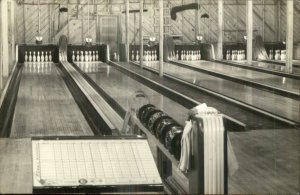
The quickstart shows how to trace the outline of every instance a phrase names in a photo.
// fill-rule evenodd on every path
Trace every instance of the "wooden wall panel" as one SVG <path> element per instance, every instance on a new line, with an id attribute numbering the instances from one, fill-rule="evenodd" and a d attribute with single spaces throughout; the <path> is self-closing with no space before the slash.
<path id="1" fill-rule="evenodd" d="M 69 8 L 69 27 L 67 27 L 67 18 L 61 13 L 60 22 L 60 26 L 58 26 L 58 5 L 53 5 L 53 10 L 51 11 L 49 5 L 41 5 L 41 31 L 45 42 L 51 41 L 50 30 L 53 34 L 53 40 L 56 44 L 60 35 L 65 33 L 69 33 L 70 43 L 81 43 L 83 37 L 87 36 L 87 24 L 86 20 L 87 12 L 87 1 L 81 1 L 79 6 L 76 5 L 77 0 L 70 0 L 68 6 L 66 0 L 62 3 Z M 226 0 L 224 3 L 224 42 L 244 42 L 243 38 L 246 28 L 246 7 L 245 0 Z M 266 42 L 275 42 L 277 30 L 276 27 L 277 18 L 276 3 L 278 0 L 254 0 L 254 28 L 256 31 L 254 35 L 258 34 L 263 35 L 264 28 L 264 37 Z M 16 16 L 18 25 L 17 36 L 18 43 L 34 43 L 38 27 L 37 5 L 25 5 L 23 18 L 23 6 L 17 6 Z M 123 0 L 97 0 L 89 2 L 97 5 L 90 5 L 91 20 L 90 33 L 94 40 L 96 40 L 96 19 L 94 14 L 113 14 L 120 15 L 121 23 L 121 37 L 125 37 L 125 14 L 120 13 L 125 10 Z M 200 18 L 200 33 L 204 34 L 204 39 L 209 42 L 217 42 L 217 20 L 217 0 L 200 0 L 201 7 L 200 12 L 200 16 L 206 12 L 210 17 L 209 19 Z M 188 10 L 177 14 L 177 21 L 170 20 L 171 34 L 178 35 L 183 35 L 184 42 L 191 42 L 195 41 L 195 10 Z M 143 32 L 146 37 L 154 34 L 154 14 L 155 0 L 146 0 L 145 7 L 149 11 L 144 14 L 144 19 Z M 137 12 L 136 17 L 136 23 L 134 23 L 134 15 L 130 13 L 129 38 L 130 42 L 133 43 L 134 37 L 139 37 L 139 15 Z M 285 41 L 286 15 L 286 7 L 283 0 L 280 0 L 282 3 L 280 11 L 280 27 L 281 25 L 280 33 L 281 41 Z M 294 42 L 300 42 L 300 10 L 295 10 L 294 19 Z M 189 3 L 194 3 L 196 0 L 166 0 L 166 2 L 171 7 Z M 139 9 L 139 0 L 130 0 L 130 9 Z M 53 17 L 52 27 L 50 27 L 50 11 Z M 26 0 L 26 3 L 35 3 L 38 1 Z M 136 38 L 136 43 L 139 44 L 139 39 Z M 264 26 L 262 20 L 263 16 L 265 21 Z M 45 4 L 50 0 L 43 0 Z M 265 7 L 261 4 L 265 2 Z M 82 27 L 82 20 L 84 25 Z"/>

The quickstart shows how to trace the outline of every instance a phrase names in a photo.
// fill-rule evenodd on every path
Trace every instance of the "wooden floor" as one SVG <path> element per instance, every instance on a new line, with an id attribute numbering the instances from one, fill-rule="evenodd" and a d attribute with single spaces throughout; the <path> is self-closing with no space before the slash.
<path id="1" fill-rule="evenodd" d="M 61 74 L 55 64 L 44 64 L 43 71 L 31 68 L 30 64 L 25 64 L 24 67 L 18 94 L 11 132 L 11 137 L 16 137 L 20 138 L 38 136 L 74 136 L 93 135 L 92 131 L 63 80 Z"/>
<path id="2" fill-rule="evenodd" d="M 229 192 L 233 194 L 296 194 L 300 192 L 300 133 L 299 129 L 295 130 L 287 129 L 281 130 L 264 130 L 244 132 L 237 133 L 237 132 L 228 134 L 230 138 L 239 163 L 239 169 L 233 176 L 229 177 Z"/>
<path id="3" fill-rule="evenodd" d="M 32 161 L 31 138 L 26 138 L 20 139 L 2 138 L 0 141 L 0 194 L 11 193 L 32 193 L 32 183 L 33 185 L 32 178 Z"/>
<path id="4" fill-rule="evenodd" d="M 199 86 L 204 87 L 227 96 L 254 106 L 275 114 L 295 121 L 300 123 L 300 102 L 287 97 L 285 97 L 251 87 L 241 84 L 227 80 L 205 74 L 172 64 L 164 62 L 164 71 L 169 74 L 176 77 L 194 84 Z M 146 62 L 145 65 L 155 69 L 158 69 L 159 62 Z M 122 65 L 127 65 L 123 63 Z"/>

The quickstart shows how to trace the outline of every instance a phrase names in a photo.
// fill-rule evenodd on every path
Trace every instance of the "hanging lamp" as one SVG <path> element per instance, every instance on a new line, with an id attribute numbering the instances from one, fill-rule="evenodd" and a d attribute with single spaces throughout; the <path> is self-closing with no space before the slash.
<path id="1" fill-rule="evenodd" d="M 38 0 L 38 35 L 36 37 L 36 44 L 42 44 L 43 38 L 40 32 L 40 0 Z"/>
<path id="2" fill-rule="evenodd" d="M 89 7 L 89 0 L 88 1 L 88 34 L 86 38 L 85 37 L 85 41 L 87 45 L 91 45 L 92 43 L 92 37 L 90 35 L 90 27 L 89 22 L 90 18 Z"/>

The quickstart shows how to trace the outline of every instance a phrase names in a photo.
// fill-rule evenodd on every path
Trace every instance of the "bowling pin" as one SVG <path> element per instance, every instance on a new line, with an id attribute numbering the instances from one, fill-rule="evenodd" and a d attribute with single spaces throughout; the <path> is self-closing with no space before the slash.
<path id="1" fill-rule="evenodd" d="M 155 49 L 154 54 L 155 61 L 156 61 L 158 57 L 157 55 L 157 51 Z"/>
<path id="2" fill-rule="evenodd" d="M 74 63 L 75 59 L 75 51 L 73 49 L 72 54 L 72 60 Z"/>
<path id="3" fill-rule="evenodd" d="M 52 62 L 52 51 L 49 51 L 49 57 L 48 57 L 50 62 Z"/>
<path id="4" fill-rule="evenodd" d="M 88 52 L 86 50 L 84 53 L 84 59 L 86 63 L 88 60 Z"/>
<path id="5" fill-rule="evenodd" d="M 37 55 L 37 62 L 40 62 L 41 60 L 40 56 L 40 52 L 38 50 Z"/>
<path id="6" fill-rule="evenodd" d="M 96 60 L 99 61 L 99 55 L 97 50 L 96 53 Z"/>
<path id="7" fill-rule="evenodd" d="M 281 54 L 280 57 L 281 61 L 285 61 L 286 59 L 286 50 L 281 50 Z"/>
<path id="8" fill-rule="evenodd" d="M 179 53 L 177 49 L 176 54 L 176 60 L 179 60 Z"/>
<path id="9" fill-rule="evenodd" d="M 28 61 L 31 62 L 32 62 L 32 55 L 30 50 L 29 52 Z"/>
<path id="10" fill-rule="evenodd" d="M 44 60 L 44 52 L 42 50 L 41 55 L 41 62 L 44 62 L 45 58 Z"/>
<path id="11" fill-rule="evenodd" d="M 34 50 L 33 53 L 33 62 L 36 62 L 36 55 Z"/>
<path id="12" fill-rule="evenodd" d="M 25 51 L 25 57 L 24 55 L 25 59 L 25 62 L 29 61 L 28 60 L 27 51 Z"/>
<path id="13" fill-rule="evenodd" d="M 45 62 L 49 62 L 48 56 L 48 52 L 46 50 L 45 52 Z"/>
<path id="14" fill-rule="evenodd" d="M 155 51 L 151 50 L 150 55 L 151 57 L 150 58 L 151 60 L 149 61 L 154 61 L 154 52 Z"/>

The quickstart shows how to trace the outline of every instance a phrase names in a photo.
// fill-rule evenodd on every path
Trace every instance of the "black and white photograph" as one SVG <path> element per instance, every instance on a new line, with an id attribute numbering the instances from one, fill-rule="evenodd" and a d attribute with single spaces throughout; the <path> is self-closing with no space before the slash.
<path id="1" fill-rule="evenodd" d="M 293 194 L 300 195 L 300 0 L 0 0 L 0 194 Z"/>

